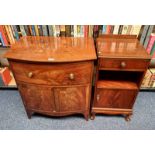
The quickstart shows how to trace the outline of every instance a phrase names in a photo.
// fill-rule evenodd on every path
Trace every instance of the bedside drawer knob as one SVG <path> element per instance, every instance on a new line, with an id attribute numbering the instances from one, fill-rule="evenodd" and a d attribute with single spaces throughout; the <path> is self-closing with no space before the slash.
<path id="1" fill-rule="evenodd" d="M 69 74 L 69 79 L 72 80 L 75 78 L 75 75 L 72 73 Z"/>
<path id="2" fill-rule="evenodd" d="M 29 78 L 32 78 L 33 74 L 32 72 L 29 72 L 28 75 Z"/>
<path id="3" fill-rule="evenodd" d="M 126 63 L 125 62 L 121 62 L 121 67 L 124 68 L 126 67 Z"/>
<path id="4" fill-rule="evenodd" d="M 97 101 L 99 101 L 100 97 L 99 93 L 97 96 Z"/>

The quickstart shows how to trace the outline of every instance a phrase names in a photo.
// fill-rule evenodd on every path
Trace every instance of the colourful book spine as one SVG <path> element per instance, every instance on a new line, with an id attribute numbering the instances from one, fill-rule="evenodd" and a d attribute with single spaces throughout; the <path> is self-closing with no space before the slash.
<path id="1" fill-rule="evenodd" d="M 111 25 L 110 35 L 111 34 L 113 34 L 114 29 L 114 25 Z"/>
<path id="2" fill-rule="evenodd" d="M 151 50 L 151 53 L 150 53 L 153 59 L 153 55 L 155 58 L 154 54 L 155 56 L 155 41 Z"/>
<path id="3" fill-rule="evenodd" d="M 137 35 L 138 37 L 141 27 L 141 25 L 134 25 L 131 30 L 131 34 L 133 35 Z"/>
<path id="4" fill-rule="evenodd" d="M 30 30 L 28 26 L 29 25 L 24 25 L 24 28 L 27 36 L 31 36 Z"/>
<path id="5" fill-rule="evenodd" d="M 128 26 L 129 25 L 123 25 L 122 34 L 127 34 Z"/>
<path id="6" fill-rule="evenodd" d="M 120 25 L 119 29 L 118 34 L 122 34 L 123 25 Z"/>
<path id="7" fill-rule="evenodd" d="M 84 37 L 88 37 L 88 25 L 84 25 Z"/>
<path id="8" fill-rule="evenodd" d="M 118 34 L 119 29 L 120 25 L 115 25 L 114 28 L 113 34 Z"/>
<path id="9" fill-rule="evenodd" d="M 71 25 L 71 37 L 74 37 L 74 27 L 75 26 Z"/>
<path id="10" fill-rule="evenodd" d="M 16 40 L 19 40 L 19 36 L 16 25 L 13 25 L 14 33 L 15 31 L 15 36 Z"/>
<path id="11" fill-rule="evenodd" d="M 132 25 L 128 25 L 127 33 L 125 33 L 129 35 L 131 33 Z"/>
<path id="12" fill-rule="evenodd" d="M 6 26 L 4 25 L 2 26 L 4 34 L 8 43 L 8 47 L 10 45 L 10 41 L 6 30 Z"/>
<path id="13" fill-rule="evenodd" d="M 107 27 L 106 25 L 103 25 L 102 30 L 102 34 L 106 34 L 106 33 L 107 29 L 106 31 Z"/>
<path id="14" fill-rule="evenodd" d="M 54 25 L 52 25 L 53 29 L 53 33 L 56 38 L 56 26 Z"/>
<path id="15" fill-rule="evenodd" d="M 79 25 L 77 25 L 77 37 L 80 37 L 81 33 L 81 26 Z"/>
<path id="16" fill-rule="evenodd" d="M 60 36 L 65 36 L 66 34 L 65 25 L 60 25 Z"/>
<path id="17" fill-rule="evenodd" d="M 44 36 L 48 36 L 47 27 L 46 25 L 42 25 L 43 35 Z"/>
<path id="18" fill-rule="evenodd" d="M 53 29 L 52 25 L 48 25 L 48 28 L 49 36 L 53 36 Z"/>
<path id="19" fill-rule="evenodd" d="M 146 49 L 146 51 L 150 54 L 152 48 L 155 41 L 155 34 L 152 33 L 150 36 L 150 41 L 149 39 L 148 45 Z"/>
<path id="20" fill-rule="evenodd" d="M 60 26 L 59 25 L 55 25 L 56 32 L 56 36 L 59 37 L 60 35 Z"/>
<path id="21" fill-rule="evenodd" d="M 36 36 L 39 36 L 38 26 L 36 25 L 34 25 L 35 31 Z"/>
<path id="22" fill-rule="evenodd" d="M 8 29 L 13 45 L 15 42 L 15 38 L 14 40 L 13 34 L 11 28 L 12 27 L 8 25 Z"/>
<path id="23" fill-rule="evenodd" d="M 144 42 L 145 38 L 146 38 L 147 32 L 149 28 L 149 25 L 145 25 L 141 36 L 140 38 L 140 42 L 143 46 Z"/>
<path id="24" fill-rule="evenodd" d="M 102 33 L 102 29 L 103 25 L 99 25 L 99 29 L 98 27 L 99 31 L 99 37 Z M 89 28 L 89 27 L 88 26 L 88 28 Z"/>
<path id="25" fill-rule="evenodd" d="M 84 37 L 84 25 L 81 25 L 80 30 L 80 37 Z"/>
<path id="26" fill-rule="evenodd" d="M 106 32 L 106 34 L 110 34 L 111 29 L 111 25 L 107 25 Z"/>
<path id="27" fill-rule="evenodd" d="M 3 28 L 1 24 L 0 26 L 0 30 L 2 37 L 4 41 L 5 46 L 8 46 L 9 45 L 7 39 L 5 35 L 4 29 Z"/>
<path id="28" fill-rule="evenodd" d="M 31 26 L 32 30 L 32 35 L 35 36 L 36 36 L 35 30 L 35 26 L 33 25 Z"/>
<path id="29" fill-rule="evenodd" d="M 74 25 L 74 37 L 77 37 L 77 25 Z"/>
<path id="30" fill-rule="evenodd" d="M 22 34 L 22 36 L 26 36 L 26 31 L 25 33 L 24 25 L 20 25 L 20 30 Z"/>
<path id="31" fill-rule="evenodd" d="M 148 30 L 147 33 L 146 37 L 145 38 L 144 44 L 144 48 L 147 48 L 148 43 L 150 38 L 150 36 L 153 30 L 154 26 L 152 25 L 150 25 Z"/>
<path id="32" fill-rule="evenodd" d="M 0 39 L 3 47 L 4 46 L 5 46 L 4 40 L 3 39 L 1 31 L 0 33 Z"/>
<path id="33" fill-rule="evenodd" d="M 71 35 L 71 26 L 69 25 L 65 25 L 66 37 L 70 37 Z"/>
<path id="34" fill-rule="evenodd" d="M 38 25 L 39 36 L 43 36 L 42 25 Z"/>

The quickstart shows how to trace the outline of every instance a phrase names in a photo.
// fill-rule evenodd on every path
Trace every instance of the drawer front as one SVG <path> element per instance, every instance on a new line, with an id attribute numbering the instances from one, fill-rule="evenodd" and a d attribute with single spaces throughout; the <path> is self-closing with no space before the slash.
<path id="1" fill-rule="evenodd" d="M 149 62 L 148 60 L 143 60 L 135 59 L 137 60 L 129 59 L 112 59 L 100 58 L 99 61 L 99 67 L 103 69 L 119 70 L 143 70 L 147 69 Z"/>
<path id="2" fill-rule="evenodd" d="M 11 67 L 15 76 L 16 80 L 19 81 L 30 83 L 38 84 L 53 85 L 57 86 L 58 85 L 66 85 L 83 84 L 90 83 L 91 81 L 92 74 L 93 64 L 92 62 L 70 63 L 56 64 L 33 64 L 29 63 L 29 64 L 17 62 L 10 62 Z"/>
<path id="3" fill-rule="evenodd" d="M 100 108 L 111 108 L 128 109 L 132 109 L 132 108 L 134 101 L 135 98 L 137 94 L 137 90 L 119 90 L 119 89 L 114 90 L 108 89 L 110 90 L 106 89 L 97 89 L 97 91 L 96 102 L 94 106 Z"/>

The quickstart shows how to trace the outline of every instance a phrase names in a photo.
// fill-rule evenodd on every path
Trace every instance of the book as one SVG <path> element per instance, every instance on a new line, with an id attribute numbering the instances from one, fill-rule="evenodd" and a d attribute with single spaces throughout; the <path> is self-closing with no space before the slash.
<path id="1" fill-rule="evenodd" d="M 70 37 L 71 35 L 71 26 L 69 25 L 65 25 L 65 27 L 66 37 Z"/>
<path id="2" fill-rule="evenodd" d="M 97 38 L 98 34 L 98 25 L 94 25 L 93 33 L 93 37 L 96 38 Z"/>
<path id="3" fill-rule="evenodd" d="M 1 26 L 3 25 L 0 25 L 0 31 L 4 42 L 4 46 L 9 46 L 9 44 L 6 37 L 4 30 L 5 29 Z"/>
<path id="4" fill-rule="evenodd" d="M 153 60 L 155 57 L 155 41 L 151 50 L 151 54 L 150 52 L 151 55 Z"/>
<path id="5" fill-rule="evenodd" d="M 42 25 L 43 36 L 48 36 L 47 27 L 46 25 Z"/>
<path id="6" fill-rule="evenodd" d="M 105 25 L 103 25 L 102 30 L 102 34 L 106 34 L 106 30 L 107 26 Z"/>
<path id="7" fill-rule="evenodd" d="M 80 37 L 84 37 L 84 25 L 81 25 L 80 30 Z"/>
<path id="8" fill-rule="evenodd" d="M 56 35 L 58 38 L 60 35 L 60 26 L 59 25 L 55 25 Z"/>
<path id="9" fill-rule="evenodd" d="M 34 25 L 31 26 L 32 34 L 34 36 L 36 36 L 35 27 Z"/>
<path id="10" fill-rule="evenodd" d="M 42 25 L 38 25 L 38 28 L 39 36 L 43 36 Z"/>
<path id="11" fill-rule="evenodd" d="M 122 32 L 121 34 L 127 34 L 128 29 L 128 25 L 123 25 Z"/>
<path id="12" fill-rule="evenodd" d="M 13 29 L 14 29 L 15 37 L 16 40 L 19 40 L 19 36 L 18 31 L 16 25 L 12 25 Z"/>
<path id="13" fill-rule="evenodd" d="M 1 74 L 0 76 L 0 86 L 5 86 L 4 82 L 3 81 Z"/>
<path id="14" fill-rule="evenodd" d="M 89 25 L 89 37 L 92 37 L 93 35 L 93 31 L 94 25 Z"/>
<path id="15" fill-rule="evenodd" d="M 147 46 L 146 51 L 150 54 L 152 48 L 155 41 L 155 33 L 152 33 L 150 36 L 150 38 Z"/>
<path id="16" fill-rule="evenodd" d="M 122 34 L 123 25 L 120 25 L 119 27 L 118 34 Z"/>
<path id="17" fill-rule="evenodd" d="M 120 25 L 115 25 L 114 27 L 113 34 L 118 34 L 119 29 Z"/>
<path id="18" fill-rule="evenodd" d="M 89 29 L 88 25 L 84 25 L 84 37 L 88 37 L 88 27 Z"/>
<path id="19" fill-rule="evenodd" d="M 144 44 L 143 44 L 145 49 L 146 49 L 149 41 L 149 39 L 154 27 L 153 25 L 150 25 L 148 29 L 147 34 L 145 38 Z"/>
<path id="20" fill-rule="evenodd" d="M 30 30 L 28 26 L 26 25 L 24 25 L 24 28 L 27 36 L 31 36 Z"/>
<path id="21" fill-rule="evenodd" d="M 127 33 L 125 33 L 129 35 L 131 33 L 132 25 L 128 25 Z"/>
<path id="22" fill-rule="evenodd" d="M 49 36 L 53 36 L 53 29 L 52 25 L 48 25 L 48 32 Z"/>
<path id="23" fill-rule="evenodd" d="M 103 33 L 102 32 L 103 25 L 99 25 L 99 29 L 98 27 L 99 31 L 98 29 L 98 34 L 99 36 Z"/>
<path id="24" fill-rule="evenodd" d="M 22 36 L 26 36 L 26 31 L 25 33 L 24 25 L 20 25 L 20 30 L 22 34 Z"/>
<path id="25" fill-rule="evenodd" d="M 137 37 L 138 37 L 141 27 L 141 25 L 136 25 L 132 26 L 132 28 L 130 34 L 133 35 L 137 35 Z"/>
<path id="26" fill-rule="evenodd" d="M 4 46 L 3 45 L 0 37 L 0 47 Z"/>
<path id="27" fill-rule="evenodd" d="M 52 25 L 53 31 L 53 36 L 57 37 L 55 36 L 57 36 L 56 31 L 56 25 Z"/>
<path id="28" fill-rule="evenodd" d="M 60 36 L 66 36 L 66 34 L 65 25 L 60 25 Z"/>
<path id="29" fill-rule="evenodd" d="M 5 25 L 2 26 L 4 34 L 8 43 L 8 46 L 10 46 L 10 41 L 6 30 Z"/>
<path id="30" fill-rule="evenodd" d="M 71 25 L 71 37 L 74 37 L 74 27 L 75 26 Z"/>
<path id="31" fill-rule="evenodd" d="M 36 36 L 39 36 L 38 26 L 36 25 L 34 25 L 35 31 Z"/>
<path id="32" fill-rule="evenodd" d="M 77 25 L 74 25 L 74 37 L 77 37 Z"/>
<path id="33" fill-rule="evenodd" d="M 111 25 L 107 25 L 106 28 L 106 34 L 110 34 L 111 29 Z"/>
<path id="34" fill-rule="evenodd" d="M 11 77 L 10 72 L 8 68 L 9 67 L 3 67 L 5 68 L 1 68 L 0 71 L 0 76 L 1 76 L 4 83 L 4 85 L 8 85 L 11 80 Z"/>
<path id="35" fill-rule="evenodd" d="M 77 37 L 80 37 L 81 35 L 81 26 L 79 25 L 77 25 Z"/>
<path id="36" fill-rule="evenodd" d="M 114 29 L 114 25 L 111 25 L 110 35 L 111 34 L 113 34 Z"/>
<path id="37" fill-rule="evenodd" d="M 150 70 L 148 68 L 143 79 L 141 86 L 141 88 L 145 88 L 152 87 L 150 85 L 150 81 L 152 74 Z"/>
<path id="38" fill-rule="evenodd" d="M 13 45 L 15 42 L 15 38 L 14 40 L 13 34 L 11 28 L 11 26 L 9 24 L 8 27 L 7 26 L 11 39 Z"/>
<path id="39" fill-rule="evenodd" d="M 149 69 L 151 73 L 152 74 L 149 82 L 149 86 L 151 87 L 155 87 L 155 68 L 151 68 Z"/>
<path id="40" fill-rule="evenodd" d="M 4 42 L 1 31 L 0 34 L 0 38 L 2 46 L 5 46 Z"/>
<path id="41" fill-rule="evenodd" d="M 149 30 L 149 25 L 145 25 L 143 29 L 142 34 L 140 38 L 140 42 L 143 46 L 145 38 L 147 34 L 148 28 Z"/>

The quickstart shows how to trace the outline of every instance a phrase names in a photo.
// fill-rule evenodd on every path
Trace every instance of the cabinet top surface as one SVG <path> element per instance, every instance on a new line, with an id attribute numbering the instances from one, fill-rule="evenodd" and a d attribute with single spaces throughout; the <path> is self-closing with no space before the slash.
<path id="1" fill-rule="evenodd" d="M 123 38 L 119 37 L 121 38 L 97 38 L 97 47 L 98 57 L 101 58 L 126 58 L 145 59 L 149 59 L 151 58 L 149 54 L 148 54 L 144 48 L 140 43 L 138 40 L 139 39 L 135 39 L 129 38 L 131 39 L 125 38 Z"/>
<path id="2" fill-rule="evenodd" d="M 10 58 L 11 59 L 28 61 L 47 62 L 72 62 L 77 61 L 92 60 L 96 59 L 96 55 L 93 38 L 87 38 L 77 37 L 79 38 L 71 37 L 56 37 L 36 36 L 25 36 L 27 37 L 23 37 L 18 41 L 14 44 L 13 44 L 9 50 L 5 55 L 6 58 Z"/>

